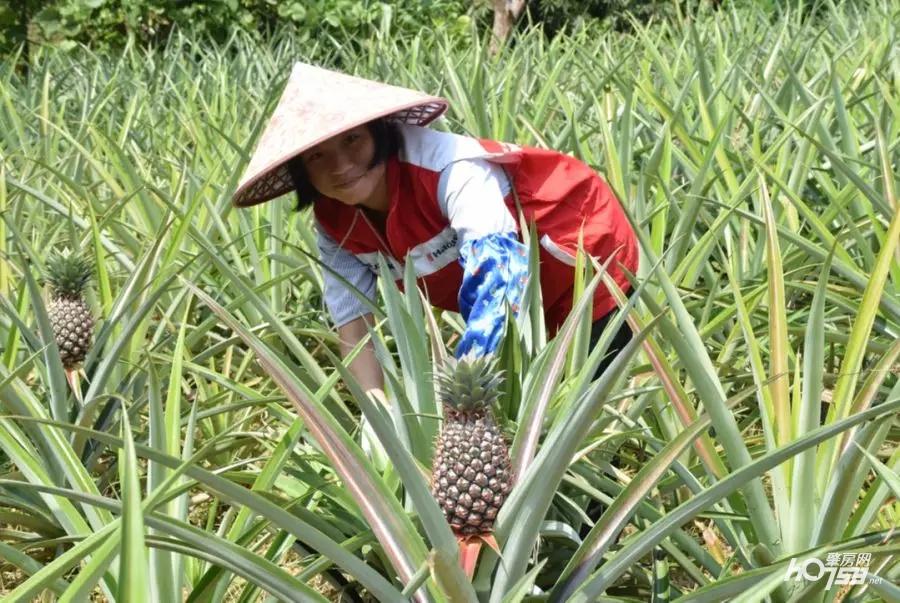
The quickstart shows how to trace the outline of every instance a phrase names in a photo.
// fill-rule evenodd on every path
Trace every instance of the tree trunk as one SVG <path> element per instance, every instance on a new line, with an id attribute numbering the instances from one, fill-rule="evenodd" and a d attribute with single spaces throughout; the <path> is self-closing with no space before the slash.
<path id="1" fill-rule="evenodd" d="M 491 55 L 495 55 L 506 41 L 512 29 L 515 22 L 521 15 L 524 10 L 525 6 L 527 0 L 493 0 L 494 16 L 492 35 L 490 50 Z"/>
<path id="2" fill-rule="evenodd" d="M 23 53 L 19 60 L 19 65 L 16 66 L 21 72 L 24 77 L 27 77 L 30 66 L 31 42 L 31 34 L 30 30 L 31 24 L 31 12 L 29 9 L 28 2 L 22 2 L 21 7 L 21 11 L 19 14 L 21 30 L 23 37 Z"/>

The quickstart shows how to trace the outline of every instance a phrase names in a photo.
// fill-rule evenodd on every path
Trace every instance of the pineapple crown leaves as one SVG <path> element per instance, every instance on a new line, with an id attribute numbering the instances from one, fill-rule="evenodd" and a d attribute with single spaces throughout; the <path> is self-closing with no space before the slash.
<path id="1" fill-rule="evenodd" d="M 491 354 L 479 357 L 465 356 L 459 359 L 448 359 L 445 364 L 435 375 L 440 399 L 445 404 L 458 411 L 475 411 L 492 409 L 502 392 L 503 371 L 497 369 L 496 359 Z"/>
<path id="2" fill-rule="evenodd" d="M 51 286 L 54 294 L 58 296 L 75 297 L 80 295 L 84 290 L 92 275 L 93 267 L 90 259 L 77 252 L 70 252 L 67 248 L 62 251 L 56 251 L 51 254 L 46 263 L 45 276 L 45 282 Z"/>

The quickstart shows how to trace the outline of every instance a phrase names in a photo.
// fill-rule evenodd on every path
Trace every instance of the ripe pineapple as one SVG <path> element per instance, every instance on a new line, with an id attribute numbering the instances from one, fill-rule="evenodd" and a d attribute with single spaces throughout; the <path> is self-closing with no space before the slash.
<path id="1" fill-rule="evenodd" d="M 489 535 L 499 511 L 511 489 L 512 477 L 507 443 L 494 418 L 492 406 L 497 399 L 502 378 L 489 357 L 449 361 L 448 366 L 437 376 L 440 397 L 443 403 L 444 419 L 433 461 L 431 491 L 457 536 L 465 538 Z"/>
<path id="2" fill-rule="evenodd" d="M 51 297 L 48 312 L 51 323 L 64 368 L 68 371 L 77 367 L 84 359 L 91 344 L 94 322 L 91 312 L 83 297 L 84 290 L 91 277 L 92 267 L 88 259 L 76 253 L 56 252 L 47 260 L 46 281 L 51 286 Z"/>

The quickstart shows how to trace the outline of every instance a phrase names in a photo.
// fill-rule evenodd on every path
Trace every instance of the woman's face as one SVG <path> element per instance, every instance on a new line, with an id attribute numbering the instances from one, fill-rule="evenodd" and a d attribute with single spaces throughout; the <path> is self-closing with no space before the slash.
<path id="1" fill-rule="evenodd" d="M 317 145 L 303 152 L 300 156 L 311 184 L 322 194 L 348 205 L 362 205 L 382 210 L 384 193 L 385 163 L 383 162 L 369 169 L 375 153 L 375 143 L 367 125 L 361 125 L 344 132 Z"/>

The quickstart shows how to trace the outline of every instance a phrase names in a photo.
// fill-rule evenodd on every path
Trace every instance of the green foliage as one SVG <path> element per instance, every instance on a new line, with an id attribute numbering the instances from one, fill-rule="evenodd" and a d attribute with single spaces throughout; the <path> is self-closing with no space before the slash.
<path id="1" fill-rule="evenodd" d="M 534 0 L 528 4 L 529 16 L 534 23 L 542 23 L 545 31 L 551 35 L 565 28 L 570 30 L 579 28 L 592 21 L 607 19 L 617 28 L 627 27 L 632 18 L 642 22 L 653 16 L 665 17 L 674 13 L 676 2 L 660 0 Z"/>
<path id="2" fill-rule="evenodd" d="M 562 30 L 572 31 L 601 21 L 617 30 L 632 30 L 636 23 L 645 24 L 650 21 L 695 16 L 701 11 L 720 10 L 726 13 L 733 10 L 754 12 L 759 10 L 774 19 L 786 12 L 795 11 L 805 17 L 824 14 L 827 4 L 819 0 L 530 0 L 527 6 L 528 17 L 532 23 L 541 23 L 546 34 L 553 35 Z"/>
<path id="3" fill-rule="evenodd" d="M 685 601 L 832 601 L 845 591 L 783 580 L 789 560 L 866 551 L 881 582 L 849 586 L 846 601 L 896 600 L 900 453 L 900 291 L 898 187 L 898 8 L 887 0 L 825 5 L 826 28 L 791 10 L 779 15 L 735 2 L 732 8 L 615 31 L 592 24 L 547 40 L 544 30 L 524 28 L 496 59 L 487 60 L 483 35 L 456 38 L 445 28 L 410 37 L 375 35 L 350 45 L 309 44 L 284 31 L 264 43 L 238 32 L 221 45 L 177 30 L 156 48 L 44 50 L 34 54 L 27 77 L 5 65 L 0 71 L 0 584 L 0 600 L 33 601 L 49 590 L 81 602 L 97 587 L 111 603 L 136 597 L 120 593 L 131 572 L 146 568 L 153 601 L 257 601 L 264 590 L 280 601 L 323 600 L 309 585 L 360 600 L 400 601 L 417 589 L 425 600 L 531 601 L 532 584 L 550 601 L 649 600 L 654 593 Z M 387 406 L 368 398 L 349 373 L 321 303 L 322 277 L 310 214 L 292 212 L 291 196 L 242 211 L 228 203 L 291 61 L 310 55 L 320 64 L 446 96 L 452 106 L 437 128 L 572 152 L 604 174 L 632 217 L 645 253 L 628 317 L 639 336 L 600 381 L 590 381 L 607 341 L 588 354 L 589 298 L 599 276 L 579 278 L 576 309 L 560 334 L 548 340 L 535 286 L 504 343 L 498 420 L 513 426 L 511 453 L 518 478 L 496 526 L 502 558 L 483 548 L 472 590 L 457 568 L 456 544 L 426 486 L 441 409 L 431 378 L 463 327 L 459 314 L 432 312 L 415 293 L 410 262 L 403 295 L 391 279 L 381 280 L 372 339 L 386 378 Z M 100 319 L 81 383 L 67 386 L 41 290 L 34 277 L 47 252 L 64 244 L 91 251 Z M 380 463 L 363 450 L 379 442 L 390 462 Z"/>
<path id="4" fill-rule="evenodd" d="M 51 43 L 67 49 L 80 42 L 97 49 L 120 47 L 131 39 L 143 44 L 161 42 L 176 28 L 190 32 L 192 36 L 208 36 L 220 41 L 227 39 L 236 28 L 258 37 L 282 28 L 303 41 L 330 35 L 351 39 L 369 37 L 375 30 L 388 27 L 396 34 L 412 34 L 423 28 L 463 32 L 467 27 L 473 7 L 467 0 L 413 0 L 395 4 L 371 0 L 213 0 L 190 2 L 177 0 L 12 0 L 0 0 L 0 53 L 8 52 L 27 40 L 31 43 Z"/>
<path id="5" fill-rule="evenodd" d="M 458 36 L 466 32 L 474 20 L 484 29 L 490 29 L 492 7 L 488 0 L 407 0 L 403 2 L 387 2 L 376 0 L 207 0 L 187 2 L 180 0 L 0 0 L 0 55 L 13 51 L 21 45 L 52 44 L 68 50 L 80 42 L 96 49 L 119 48 L 131 40 L 143 45 L 161 43 L 177 28 L 190 33 L 191 37 L 206 36 L 222 42 L 238 29 L 258 38 L 267 38 L 280 29 L 304 42 L 333 37 L 354 44 L 379 32 L 401 37 L 414 35 L 421 30 L 442 31 Z M 617 29 L 629 29 L 635 23 L 694 13 L 705 6 L 718 7 L 722 2 L 711 0 L 528 0 L 525 21 L 542 24 L 545 33 L 551 36 L 564 29 L 571 31 L 604 20 Z M 728 6 L 757 8 L 772 13 L 794 5 L 805 10 L 816 3 L 805 0 L 733 0 Z"/>

